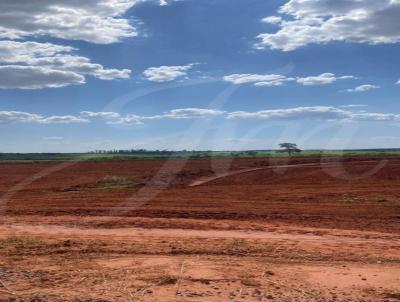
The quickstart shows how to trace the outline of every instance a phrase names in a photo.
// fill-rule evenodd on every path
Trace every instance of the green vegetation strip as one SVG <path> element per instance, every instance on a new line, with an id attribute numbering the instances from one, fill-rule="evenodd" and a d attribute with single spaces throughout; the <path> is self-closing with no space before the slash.
<path id="1" fill-rule="evenodd" d="M 238 158 L 261 157 L 287 157 L 287 154 L 273 150 L 239 151 L 156 151 L 136 150 L 130 151 L 118 150 L 114 152 L 94 153 L 0 153 L 0 161 L 19 161 L 23 162 L 46 161 L 64 161 L 93 160 L 97 161 L 106 160 L 131 160 L 154 159 L 182 158 L 185 159 L 190 158 L 194 159 L 207 158 L 224 158 L 231 157 Z M 400 156 L 400 149 L 369 149 L 367 150 L 306 150 L 295 155 L 300 157 L 309 156 L 321 156 L 325 157 L 336 156 Z"/>

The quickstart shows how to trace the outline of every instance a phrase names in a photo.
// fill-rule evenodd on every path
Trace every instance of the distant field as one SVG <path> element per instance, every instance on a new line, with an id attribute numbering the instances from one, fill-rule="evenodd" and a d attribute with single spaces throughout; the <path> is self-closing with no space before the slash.
<path id="1" fill-rule="evenodd" d="M 176 158 L 189 158 L 230 157 L 246 158 L 253 157 L 286 157 L 288 153 L 283 153 L 272 150 L 256 150 L 254 151 L 135 151 L 127 153 L 67 153 L 0 153 L 0 161 L 57 161 L 80 160 L 128 160 L 151 159 Z M 400 149 L 355 149 L 351 150 L 306 150 L 294 156 L 396 156 L 400 155 Z"/>

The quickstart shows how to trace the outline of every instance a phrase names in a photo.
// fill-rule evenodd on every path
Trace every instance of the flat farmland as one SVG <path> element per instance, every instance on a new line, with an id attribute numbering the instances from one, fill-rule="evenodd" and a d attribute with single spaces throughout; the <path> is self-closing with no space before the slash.
<path id="1" fill-rule="evenodd" d="M 348 157 L 244 158 L 145 160 L 22 162 L 0 163 L 0 282 L 0 301 L 400 301 L 400 157 Z"/>

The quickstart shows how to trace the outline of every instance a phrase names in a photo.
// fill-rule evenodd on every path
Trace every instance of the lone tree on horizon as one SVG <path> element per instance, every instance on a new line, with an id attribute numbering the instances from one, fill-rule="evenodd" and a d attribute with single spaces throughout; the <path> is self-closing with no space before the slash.
<path id="1" fill-rule="evenodd" d="M 287 152 L 291 157 L 292 153 L 299 153 L 303 151 L 297 147 L 297 144 L 293 143 L 280 143 L 279 145 L 282 150 L 277 151 L 280 152 Z"/>

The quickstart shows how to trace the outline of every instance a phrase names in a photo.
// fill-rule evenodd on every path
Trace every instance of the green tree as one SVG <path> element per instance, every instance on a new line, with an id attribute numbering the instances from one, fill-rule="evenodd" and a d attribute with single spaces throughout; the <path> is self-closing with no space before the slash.
<path id="1" fill-rule="evenodd" d="M 290 156 L 294 153 L 300 153 L 301 151 L 297 146 L 297 144 L 293 143 L 280 143 L 279 145 L 282 150 L 277 151 L 280 152 L 287 152 L 289 155 Z"/>

